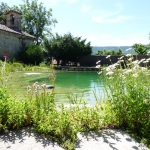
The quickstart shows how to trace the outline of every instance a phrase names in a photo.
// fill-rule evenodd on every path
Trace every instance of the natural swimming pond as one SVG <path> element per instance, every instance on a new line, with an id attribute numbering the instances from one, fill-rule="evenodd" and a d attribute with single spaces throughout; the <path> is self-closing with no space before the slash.
<path id="1" fill-rule="evenodd" d="M 86 100 L 88 103 L 93 104 L 96 102 L 96 97 L 99 101 L 103 96 L 103 88 L 102 77 L 101 77 L 95 72 L 90 71 L 86 72 L 78 71 L 79 72 L 63 71 L 56 71 L 55 74 L 56 77 L 54 85 L 55 87 L 55 91 L 54 89 L 55 95 L 55 100 L 59 102 L 67 102 L 69 97 L 71 96 L 74 99 L 78 99 L 78 100 L 82 98 L 82 100 Z M 31 73 L 28 72 L 28 73 L 19 72 L 15 74 L 14 79 L 13 79 L 15 83 L 13 83 L 18 85 L 18 87 L 16 88 L 19 94 L 27 92 L 26 91 L 26 85 L 28 84 L 32 85 L 33 83 L 37 81 L 41 85 L 43 82 L 49 85 L 50 85 L 49 74 L 50 76 L 49 72 Z"/>

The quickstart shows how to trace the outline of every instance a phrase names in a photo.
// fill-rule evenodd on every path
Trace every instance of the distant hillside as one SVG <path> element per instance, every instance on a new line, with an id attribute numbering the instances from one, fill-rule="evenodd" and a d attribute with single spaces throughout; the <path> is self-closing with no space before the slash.
<path id="1" fill-rule="evenodd" d="M 93 46 L 92 49 L 93 53 L 91 54 L 95 54 L 95 52 L 97 52 L 99 50 L 104 50 L 105 49 L 110 50 L 114 50 L 118 51 L 119 48 L 121 48 L 124 54 L 131 53 L 131 54 L 135 54 L 135 53 L 131 46 Z M 128 50 L 129 48 L 130 50 Z M 130 48 L 131 48 L 132 49 L 130 49 Z"/>

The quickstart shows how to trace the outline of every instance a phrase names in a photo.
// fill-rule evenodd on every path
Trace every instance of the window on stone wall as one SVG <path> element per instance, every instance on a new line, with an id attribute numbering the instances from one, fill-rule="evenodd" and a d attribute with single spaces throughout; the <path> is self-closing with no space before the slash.
<path id="1" fill-rule="evenodd" d="M 10 18 L 11 24 L 14 25 L 14 15 L 12 14 L 11 13 Z"/>

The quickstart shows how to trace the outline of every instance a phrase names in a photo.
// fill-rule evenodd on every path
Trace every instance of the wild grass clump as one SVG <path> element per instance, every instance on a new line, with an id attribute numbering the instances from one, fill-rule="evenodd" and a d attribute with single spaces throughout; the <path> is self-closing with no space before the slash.
<path id="1" fill-rule="evenodd" d="M 150 73 L 149 66 L 150 58 L 146 59 L 138 60 L 133 60 L 133 56 L 131 54 L 127 54 L 125 57 L 123 56 L 119 58 L 118 62 L 109 66 L 105 68 L 104 68 L 103 72 L 105 75 L 105 90 L 107 94 L 108 98 L 106 102 L 110 109 L 113 117 L 111 119 L 112 124 L 119 128 L 124 128 L 129 130 L 136 134 L 142 139 L 148 139 L 150 143 L 150 88 Z M 111 60 L 109 56 L 106 58 Z M 101 71 L 100 74 L 102 73 Z"/>

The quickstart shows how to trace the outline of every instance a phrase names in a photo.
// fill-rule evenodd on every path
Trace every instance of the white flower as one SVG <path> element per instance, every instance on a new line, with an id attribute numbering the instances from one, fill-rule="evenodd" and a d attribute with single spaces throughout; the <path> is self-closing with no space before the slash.
<path id="1" fill-rule="evenodd" d="M 133 73 L 133 77 L 136 77 L 134 78 L 138 77 L 138 75 L 136 72 L 134 75 Z"/>
<path id="2" fill-rule="evenodd" d="M 140 61 L 136 60 L 131 63 L 136 64 Z"/>
<path id="3" fill-rule="evenodd" d="M 132 54 L 126 54 L 127 58 L 128 57 L 132 56 Z"/>
<path id="4" fill-rule="evenodd" d="M 101 66 L 102 65 L 98 65 L 94 68 L 100 68 Z"/>
<path id="5" fill-rule="evenodd" d="M 143 67 L 141 67 L 142 72 L 143 71 L 147 70 L 147 68 Z"/>
<path id="6" fill-rule="evenodd" d="M 118 63 L 124 62 L 124 60 L 118 60 Z"/>
<path id="7" fill-rule="evenodd" d="M 144 61 L 143 62 L 143 63 L 147 63 L 150 62 L 146 60 Z"/>
<path id="8" fill-rule="evenodd" d="M 102 74 L 102 71 L 101 71 L 99 72 L 98 73 L 98 74 Z"/>
<path id="9" fill-rule="evenodd" d="M 139 68 L 139 66 L 140 65 L 136 64 L 135 65 L 133 68 L 133 70 L 135 70 Z"/>
<path id="10" fill-rule="evenodd" d="M 106 59 L 110 58 L 111 55 L 107 55 L 106 58 Z"/>
<path id="11" fill-rule="evenodd" d="M 100 60 L 95 63 L 98 64 L 101 62 L 101 61 Z"/>
<path id="12" fill-rule="evenodd" d="M 110 71 L 106 73 L 106 75 L 110 75 L 114 74 L 114 72 Z"/>
<path id="13" fill-rule="evenodd" d="M 131 57 L 127 60 L 129 61 L 132 61 L 133 57 Z"/>
<path id="14" fill-rule="evenodd" d="M 128 74 L 128 73 L 132 72 L 132 69 L 129 69 L 125 71 L 124 74 Z"/>
<path id="15" fill-rule="evenodd" d="M 117 59 L 119 59 L 120 60 L 124 58 L 124 56 L 123 56 Z"/>
<path id="16" fill-rule="evenodd" d="M 147 58 L 147 61 L 150 61 L 150 58 Z"/>
<path id="17" fill-rule="evenodd" d="M 137 63 L 139 64 L 143 62 L 144 60 L 145 62 L 145 58 L 143 59 L 142 59 Z"/>

